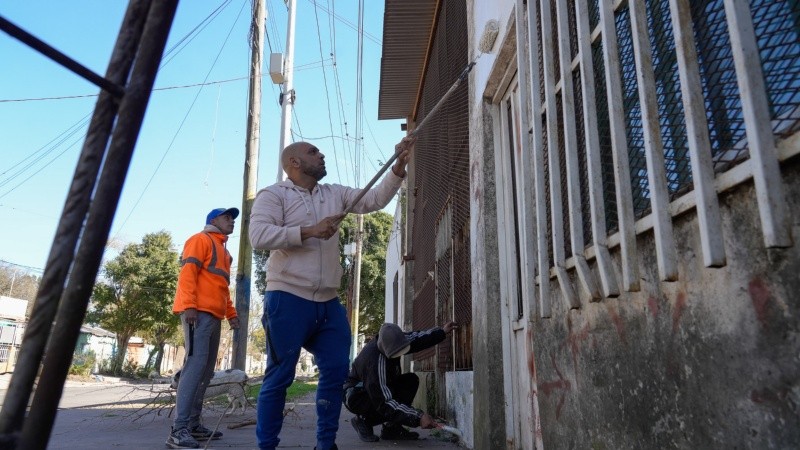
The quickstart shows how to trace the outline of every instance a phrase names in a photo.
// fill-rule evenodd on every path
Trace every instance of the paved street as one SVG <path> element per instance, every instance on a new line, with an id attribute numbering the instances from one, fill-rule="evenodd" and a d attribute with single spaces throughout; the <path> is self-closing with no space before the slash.
<path id="1" fill-rule="evenodd" d="M 152 449 L 163 448 L 172 420 L 171 393 L 166 385 L 132 384 L 107 379 L 103 382 L 67 382 L 55 425 L 50 441 L 49 449 Z M 255 410 L 249 406 L 244 413 L 224 414 L 223 407 L 208 405 L 204 413 L 204 424 L 211 428 L 217 427 L 225 434 L 222 439 L 210 442 L 208 448 L 232 448 L 255 449 L 255 426 L 251 424 L 234 427 L 255 419 Z M 374 443 L 362 443 L 349 423 L 350 414 L 343 410 L 337 442 L 340 449 L 394 448 L 458 448 L 457 444 L 450 441 L 451 435 L 437 431 L 420 430 L 421 440 L 404 442 L 381 441 Z M 294 403 L 293 410 L 287 414 L 281 436 L 281 448 L 310 449 L 314 448 L 315 422 L 313 395 Z M 0 396 L 4 397 L 9 375 L 1 375 L 0 380 Z"/>

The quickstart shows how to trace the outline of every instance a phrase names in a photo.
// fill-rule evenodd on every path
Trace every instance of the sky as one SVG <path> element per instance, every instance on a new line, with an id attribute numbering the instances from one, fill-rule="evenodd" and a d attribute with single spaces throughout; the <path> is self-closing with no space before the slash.
<path id="1" fill-rule="evenodd" d="M 216 207 L 241 207 L 244 169 L 249 58 L 250 0 L 197 0 L 180 2 L 115 217 L 105 258 L 113 258 L 124 244 L 140 242 L 145 234 L 162 230 L 170 232 L 179 252 L 184 240 L 203 228 L 207 212 Z M 97 97 L 98 88 L 8 35 L 0 31 L 0 261 L 35 274 L 44 268 Z M 363 187 L 392 154 L 394 145 L 403 137 L 399 120 L 377 121 L 383 11 L 383 1 L 365 1 L 362 85 L 362 145 L 356 145 L 358 14 L 358 1 L 297 0 L 294 86 L 296 98 L 292 141 L 309 140 L 324 152 L 329 175 L 322 181 Z M 123 1 L 72 0 L 64 2 L 32 0 L 0 3 L 0 15 L 102 76 L 105 72 L 127 3 Z M 258 183 L 259 189 L 276 182 L 280 135 L 279 85 L 272 84 L 269 74 L 269 53 L 283 53 L 286 44 L 287 8 L 283 0 L 265 0 L 267 10 Z M 236 261 L 241 237 L 236 228 L 227 246 Z M 394 201 L 385 210 L 393 215 Z"/>

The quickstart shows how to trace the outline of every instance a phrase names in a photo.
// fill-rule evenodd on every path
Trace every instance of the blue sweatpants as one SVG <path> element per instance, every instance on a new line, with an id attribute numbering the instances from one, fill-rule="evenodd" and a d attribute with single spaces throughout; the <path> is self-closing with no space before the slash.
<path id="1" fill-rule="evenodd" d="M 317 426 L 316 445 L 318 450 L 328 450 L 334 445 L 338 428 L 342 399 L 342 387 L 348 374 L 351 334 L 344 307 L 340 303 L 338 297 L 325 302 L 313 302 L 283 291 L 267 291 L 265 298 L 265 313 L 262 319 L 267 338 L 267 367 L 257 403 L 257 421 L 256 432 L 259 449 L 274 449 L 280 441 L 278 436 L 282 427 L 287 388 L 292 384 L 301 348 L 304 348 L 314 355 L 320 374 L 316 397 Z"/>

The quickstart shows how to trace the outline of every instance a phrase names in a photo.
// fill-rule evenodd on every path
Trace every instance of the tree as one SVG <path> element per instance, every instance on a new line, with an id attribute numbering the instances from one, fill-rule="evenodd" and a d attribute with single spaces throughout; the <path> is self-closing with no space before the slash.
<path id="1" fill-rule="evenodd" d="M 171 236 L 166 230 L 145 235 L 141 244 L 128 244 L 117 257 L 105 264 L 103 274 L 105 279 L 95 284 L 91 307 L 87 315 L 87 320 L 117 334 L 117 349 L 111 367 L 113 373 L 119 374 L 123 366 L 125 356 L 130 338 L 137 333 L 149 333 L 158 342 L 162 338 L 162 345 L 177 328 L 177 322 L 170 312 L 176 288 L 179 269 L 178 255 L 174 250 Z"/>
<path id="2" fill-rule="evenodd" d="M 163 358 L 165 346 L 169 341 L 173 343 L 177 341 L 178 331 L 180 324 L 180 317 L 172 312 L 170 303 L 169 308 L 164 308 L 166 313 L 161 321 L 157 321 L 147 330 L 143 332 L 143 337 L 154 346 L 148 356 L 148 360 L 145 366 L 145 370 L 149 372 L 152 367 L 159 374 Z"/>
<path id="3" fill-rule="evenodd" d="M 2 264 L 0 267 L 0 295 L 28 301 L 28 310 L 26 315 L 30 316 L 30 310 L 36 297 L 41 278 L 28 272 L 24 269 L 17 266 Z"/>
<path id="4" fill-rule="evenodd" d="M 388 244 L 394 217 L 384 211 L 378 211 L 364 215 L 364 233 L 362 247 L 361 279 L 359 301 L 359 332 L 369 336 L 376 335 L 385 319 L 385 296 L 386 248 Z M 344 245 L 356 241 L 357 224 L 355 215 L 348 215 L 342 223 L 340 230 L 340 247 L 343 251 Z M 341 287 L 339 291 L 340 297 L 345 300 L 349 298 L 351 290 L 349 284 L 352 279 L 352 258 L 343 258 L 342 263 L 344 271 Z"/>

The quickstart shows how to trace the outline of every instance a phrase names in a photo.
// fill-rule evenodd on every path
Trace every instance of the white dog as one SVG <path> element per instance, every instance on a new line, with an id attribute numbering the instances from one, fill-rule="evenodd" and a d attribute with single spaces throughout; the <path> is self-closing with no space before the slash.
<path id="1" fill-rule="evenodd" d="M 234 411 L 239 407 L 242 409 L 240 414 L 244 414 L 246 407 L 248 403 L 245 389 L 248 378 L 247 374 L 243 371 L 238 369 L 229 369 L 227 370 L 215 371 L 214 375 L 209 384 L 204 397 L 207 399 L 216 397 L 222 395 L 226 395 L 231 406 L 230 412 Z M 179 370 L 173 375 L 171 385 L 172 389 L 177 389 L 181 371 Z"/>

